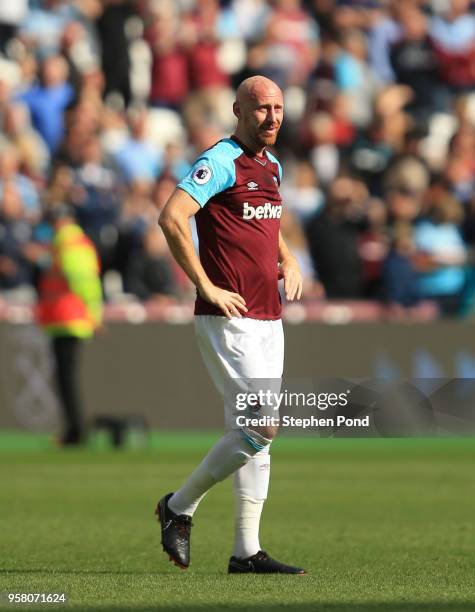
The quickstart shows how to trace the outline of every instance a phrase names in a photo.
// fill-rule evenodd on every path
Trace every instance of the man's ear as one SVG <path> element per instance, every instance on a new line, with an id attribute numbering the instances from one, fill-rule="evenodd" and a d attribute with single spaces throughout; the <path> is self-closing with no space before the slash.
<path id="1" fill-rule="evenodd" d="M 234 115 L 238 118 L 240 117 L 240 109 L 239 104 L 238 102 L 234 102 L 233 105 L 233 111 Z"/>

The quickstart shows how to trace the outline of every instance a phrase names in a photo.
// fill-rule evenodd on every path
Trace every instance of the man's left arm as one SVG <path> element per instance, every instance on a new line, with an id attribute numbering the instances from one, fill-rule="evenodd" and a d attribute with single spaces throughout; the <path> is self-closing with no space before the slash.
<path id="1" fill-rule="evenodd" d="M 280 231 L 279 232 L 279 278 L 284 279 L 284 290 L 287 301 L 299 300 L 302 294 L 302 286 L 303 284 L 301 272 L 297 261 L 290 251 L 285 242 Z"/>

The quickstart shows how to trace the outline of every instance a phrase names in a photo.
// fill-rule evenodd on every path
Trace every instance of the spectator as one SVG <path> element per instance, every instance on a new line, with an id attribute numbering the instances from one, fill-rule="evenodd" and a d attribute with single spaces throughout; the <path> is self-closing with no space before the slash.
<path id="1" fill-rule="evenodd" d="M 449 0 L 447 9 L 443 14 L 435 16 L 432 21 L 430 31 L 436 54 L 441 78 L 451 89 L 453 93 L 468 90 L 475 85 L 475 71 L 473 67 L 475 59 L 475 17 L 469 12 L 470 6 L 470 0 Z"/>
<path id="2" fill-rule="evenodd" d="M 448 196 L 440 201 L 434 202 L 429 210 L 427 219 L 421 221 L 415 227 L 415 242 L 418 253 L 416 264 L 419 275 L 419 289 L 422 296 L 436 301 L 442 313 L 447 316 L 453 316 L 459 313 L 465 282 L 465 274 L 464 267 L 467 260 L 467 248 L 462 239 L 460 225 L 463 218 L 463 210 L 459 202 L 452 197 Z"/>
<path id="3" fill-rule="evenodd" d="M 18 55 L 17 61 L 20 73 L 20 81 L 14 91 L 19 95 L 33 88 L 37 84 L 39 68 L 39 63 L 33 52 L 29 52 L 25 49 L 20 53 Z"/>
<path id="4" fill-rule="evenodd" d="M 315 274 L 312 260 L 308 251 L 308 246 L 306 237 L 301 225 L 298 221 L 297 217 L 290 211 L 287 210 L 283 212 L 281 220 L 281 232 L 287 244 L 298 261 L 303 280 L 303 289 L 304 299 L 321 299 L 324 295 L 324 288 L 315 278 Z"/>
<path id="5" fill-rule="evenodd" d="M 321 77 L 317 76 L 316 86 L 307 99 L 307 112 L 300 125 L 301 141 L 304 148 L 309 150 L 312 163 L 321 183 L 326 186 L 335 178 L 340 168 L 342 154 L 354 141 L 356 134 L 356 130 L 351 120 L 350 113 L 350 100 L 345 94 L 339 93 L 334 85 L 328 78 L 327 69 L 333 74 L 330 62 L 333 57 L 333 50 L 327 59 L 328 63 L 326 68 L 322 68 Z M 325 53 L 328 49 L 328 45 L 324 44 L 322 48 Z"/>
<path id="6" fill-rule="evenodd" d="M 151 183 L 158 177 L 161 167 L 162 152 L 157 149 L 147 138 L 146 126 L 147 116 L 147 110 L 144 108 L 134 108 L 130 110 L 128 115 L 129 119 L 130 137 L 114 156 L 119 170 L 128 183 L 141 182 Z"/>
<path id="7" fill-rule="evenodd" d="M 184 16 L 184 39 L 188 49 L 189 72 L 192 88 L 203 93 L 212 94 L 213 90 L 217 93 L 223 87 L 229 86 L 229 77 L 222 68 L 218 59 L 218 55 L 222 39 L 222 34 L 220 27 L 221 12 L 218 0 L 197 0 L 194 9 Z"/>
<path id="8" fill-rule="evenodd" d="M 398 19 L 399 13 L 407 3 L 396 0 L 389 0 L 389 6 L 388 11 L 381 10 L 375 14 L 375 18 L 369 28 L 368 43 L 368 49 L 369 63 L 376 76 L 380 83 L 385 84 L 391 84 L 395 79 L 395 75 L 391 65 L 390 54 L 391 45 L 396 42 L 401 35 L 401 27 Z"/>
<path id="9" fill-rule="evenodd" d="M 146 230 L 141 247 L 129 260 L 125 273 L 125 290 L 135 295 L 142 300 L 159 299 L 176 294 L 177 290 L 168 248 L 162 232 L 157 226 L 151 226 Z"/>
<path id="10" fill-rule="evenodd" d="M 449 143 L 448 160 L 444 173 L 450 187 L 451 192 L 458 200 L 464 204 L 468 204 L 471 200 L 474 188 L 475 158 L 475 130 L 470 124 L 463 124 L 456 132 Z"/>
<path id="11" fill-rule="evenodd" d="M 386 168 L 382 183 L 384 192 L 401 189 L 406 192 L 421 195 L 427 190 L 430 180 L 430 173 L 426 163 L 423 160 L 413 149 L 412 136 L 408 134 L 403 152 L 399 155 L 394 157 Z"/>
<path id="12" fill-rule="evenodd" d="M 414 6 L 401 12 L 401 22 L 402 30 L 400 38 L 390 48 L 390 59 L 395 78 L 400 83 L 410 87 L 413 95 L 407 109 L 417 120 L 426 122 L 431 113 L 438 108 L 437 94 L 438 90 L 437 65 L 433 47 L 429 35 L 429 26 L 427 18 L 418 7 Z"/>
<path id="13" fill-rule="evenodd" d="M 415 245 L 412 225 L 405 223 L 399 223 L 393 229 L 393 238 L 391 248 L 384 262 L 382 271 L 383 287 L 383 296 L 390 308 L 393 315 L 399 318 L 406 314 L 406 309 L 413 307 L 420 301 L 421 296 L 419 288 L 417 272 L 412 261 L 415 255 Z"/>
<path id="14" fill-rule="evenodd" d="M 81 152 L 81 163 L 75 173 L 75 177 L 71 192 L 72 199 L 76 208 L 76 217 L 81 227 L 94 244 L 102 263 L 102 273 L 113 267 L 115 251 L 118 238 L 119 200 L 119 182 L 115 173 L 104 165 L 101 145 L 97 137 L 92 136 L 83 144 Z"/>
<path id="15" fill-rule="evenodd" d="M 342 34 L 342 50 L 335 60 L 335 81 L 340 90 L 348 96 L 350 103 L 350 109 L 349 113 L 353 123 L 360 127 L 365 127 L 370 123 L 373 98 L 377 90 L 377 81 L 367 62 L 367 42 L 363 33 L 358 30 L 351 30 Z"/>
<path id="16" fill-rule="evenodd" d="M 172 177 L 178 181 L 185 176 L 191 167 L 182 146 L 176 142 L 170 142 L 165 146 L 163 161 L 163 166 L 160 177 L 167 176 Z"/>
<path id="17" fill-rule="evenodd" d="M 461 227 L 468 245 L 475 244 L 473 197 L 475 162 L 474 74 L 475 16 L 469 0 L 416 0 L 373 2 L 366 0 L 180 0 L 105 0 L 34 0 L 20 0 L 0 5 L 0 128 L 0 204 L 21 200 L 22 218 L 34 240 L 20 249 L 26 267 L 42 260 L 53 233 L 43 214 L 64 202 L 75 203 L 82 229 L 96 243 L 104 269 L 117 269 L 126 285 L 141 295 L 147 294 L 140 282 L 156 264 L 154 246 L 160 241 L 153 232 L 158 212 L 170 190 L 189 167 L 189 160 L 232 131 L 235 119 L 230 110 L 236 84 L 249 75 L 264 74 L 285 86 L 286 118 L 276 154 L 284 164 L 284 226 L 305 267 L 310 259 L 315 276 L 306 286 L 311 295 L 320 298 L 324 289 L 330 299 L 380 298 L 389 292 L 382 278 L 387 267 L 400 271 L 401 277 L 413 279 L 416 264 L 424 297 L 433 295 L 446 314 L 457 310 L 454 278 L 463 275 L 462 264 L 440 264 L 427 243 L 455 245 Z M 435 222 L 433 213 L 452 197 L 463 206 L 456 222 Z M 179 299 L 189 292 L 189 282 L 172 268 L 172 292 Z M 427 281 L 452 279 L 452 297 L 440 297 L 438 288 L 426 292 Z M 409 253 L 419 239 L 425 245 L 413 258 Z M 383 265 L 393 232 L 393 249 Z M 143 75 L 149 65 L 150 83 Z"/>
<path id="18" fill-rule="evenodd" d="M 3 196 L 3 192 L 7 185 L 12 184 L 18 192 L 26 218 L 35 222 L 40 214 L 40 203 L 37 189 L 32 181 L 26 176 L 20 172 L 19 164 L 20 162 L 17 151 L 13 145 L 8 145 L 0 150 L 0 203 Z"/>
<path id="19" fill-rule="evenodd" d="M 85 97 L 72 109 L 67 113 L 67 129 L 62 145 L 55 156 L 55 159 L 74 167 L 78 167 L 81 163 L 81 155 L 85 142 L 99 130 L 104 119 L 102 105 L 101 101 L 95 96 L 89 97 Z"/>
<path id="20" fill-rule="evenodd" d="M 75 97 L 78 97 L 82 82 L 83 75 L 93 70 L 97 63 L 96 51 L 93 43 L 88 36 L 86 29 L 80 21 L 75 20 L 68 23 L 64 29 L 61 38 L 61 51 L 68 64 L 69 81 L 74 88 Z"/>
<path id="21" fill-rule="evenodd" d="M 31 126 L 28 108 L 21 104 L 10 104 L 5 110 L 3 117 L 3 133 L 6 138 L 7 143 L 11 144 L 17 151 L 19 167 L 26 175 L 41 182 L 44 174 L 49 165 L 50 159 L 49 152 L 44 142 L 37 132 Z"/>
<path id="22" fill-rule="evenodd" d="M 421 203 L 418 194 L 402 186 L 393 189 L 386 193 L 386 198 L 389 217 L 391 225 L 395 226 L 400 223 L 413 224 L 418 217 L 421 211 Z"/>
<path id="23" fill-rule="evenodd" d="M 124 279 L 130 260 L 143 248 L 143 240 L 149 226 L 155 223 L 157 218 L 157 211 L 154 203 L 151 198 L 153 185 L 149 184 L 136 182 L 127 190 L 126 197 L 123 199 L 120 220 L 118 228 L 119 232 L 116 255 L 116 268 Z"/>
<path id="24" fill-rule="evenodd" d="M 166 5 L 160 10 L 153 13 L 151 23 L 145 32 L 145 39 L 149 44 L 152 54 L 152 67 L 151 78 L 150 101 L 152 106 L 170 108 L 178 111 L 185 100 L 190 88 L 187 54 L 180 32 L 180 22 L 176 10 L 170 5 Z"/>
<path id="25" fill-rule="evenodd" d="M 240 33 L 246 42 L 251 42 L 257 40 L 262 36 L 265 25 L 270 9 L 265 0 L 232 0 L 232 9 L 237 26 Z"/>
<path id="26" fill-rule="evenodd" d="M 42 57 L 52 54 L 58 53 L 60 45 L 60 40 L 65 27 L 69 21 L 76 17 L 76 11 L 74 5 L 68 3 L 64 0 L 44 0 L 40 3 L 33 3 L 25 18 L 20 25 L 19 32 L 21 40 L 25 42 L 28 48 L 36 48 Z"/>
<path id="27" fill-rule="evenodd" d="M 269 56 L 284 69 L 280 70 L 281 76 L 275 79 L 282 88 L 292 85 L 303 85 L 314 68 L 318 59 L 319 49 L 319 40 L 317 24 L 313 21 L 308 13 L 302 9 L 301 0 L 276 0 L 274 9 L 268 16 L 266 27 L 266 40 Z"/>
<path id="28" fill-rule="evenodd" d="M 0 52 L 5 53 L 9 42 L 15 35 L 20 24 L 26 16 L 28 12 L 28 0 L 17 0 L 14 2 L 0 2 Z"/>
<path id="29" fill-rule="evenodd" d="M 380 299 L 382 294 L 382 272 L 383 264 L 388 252 L 387 217 L 387 208 L 382 200 L 373 198 L 369 200 L 366 212 L 366 220 L 367 224 L 364 230 L 359 237 L 358 244 L 358 251 L 362 267 L 363 285 L 363 293 L 366 299 Z"/>
<path id="30" fill-rule="evenodd" d="M 318 24 L 322 34 L 322 39 L 329 37 L 335 37 L 337 29 L 335 26 L 335 10 L 336 0 L 311 0 L 306 3 L 310 14 L 317 23 Z"/>
<path id="31" fill-rule="evenodd" d="M 34 126 L 44 140 L 50 152 L 54 154 L 61 144 L 64 134 L 64 124 L 63 113 L 73 100 L 74 94 L 72 86 L 67 82 L 68 72 L 67 64 L 63 57 L 55 54 L 46 58 L 41 67 L 41 83 L 34 86 L 19 97 L 29 108 Z"/>
<path id="32" fill-rule="evenodd" d="M 475 195 L 473 192 L 471 199 L 467 206 L 466 212 L 463 223 L 462 228 L 462 232 L 463 238 L 466 244 L 473 250 L 475 249 Z"/>
<path id="33" fill-rule="evenodd" d="M 208 120 L 213 116 L 217 118 L 221 124 L 226 125 L 233 121 L 229 114 L 223 110 L 227 105 L 222 102 L 226 96 L 231 95 L 229 90 L 230 80 L 229 76 L 222 68 L 218 59 L 221 43 L 218 26 L 220 12 L 218 0 L 198 0 L 195 9 L 185 16 L 183 24 L 183 39 L 187 49 L 188 67 L 190 78 L 190 85 L 192 90 L 184 109 L 186 121 L 191 126 Z"/>
<path id="34" fill-rule="evenodd" d="M 127 0 L 104 0 L 102 13 L 96 23 L 101 45 L 101 54 L 102 68 L 106 78 L 105 87 L 105 95 L 116 93 L 120 94 L 125 105 L 129 105 L 131 98 L 130 71 L 130 41 L 127 35 L 126 27 L 128 21 L 134 14 L 132 3 Z"/>
<path id="35" fill-rule="evenodd" d="M 385 172 L 394 154 L 393 149 L 386 137 L 384 120 L 374 117 L 373 122 L 369 128 L 357 138 L 350 149 L 349 160 L 350 167 L 359 174 L 366 183 L 371 194 L 375 196 L 380 196 L 382 192 L 382 183 Z"/>
<path id="36" fill-rule="evenodd" d="M 358 253 L 358 240 L 364 225 L 364 202 L 367 194 L 363 184 L 348 177 L 340 176 L 330 186 L 328 199 L 321 213 L 316 216 L 307 226 L 307 234 L 310 251 L 317 279 L 323 284 L 326 295 L 329 299 L 340 299 L 361 298 L 363 294 L 363 280 L 361 263 Z"/>
<path id="37" fill-rule="evenodd" d="M 10 290 L 33 285 L 33 266 L 27 257 L 26 248 L 28 244 L 32 239 L 32 227 L 24 214 L 23 205 L 19 192 L 11 181 L 3 184 L 0 211 L 0 290 Z"/>
<path id="38" fill-rule="evenodd" d="M 289 208 L 300 220 L 304 225 L 320 209 L 323 204 L 323 193 L 319 188 L 316 174 L 311 164 L 304 160 L 299 160 L 294 167 L 292 185 L 286 179 L 282 191 L 284 200 Z"/>

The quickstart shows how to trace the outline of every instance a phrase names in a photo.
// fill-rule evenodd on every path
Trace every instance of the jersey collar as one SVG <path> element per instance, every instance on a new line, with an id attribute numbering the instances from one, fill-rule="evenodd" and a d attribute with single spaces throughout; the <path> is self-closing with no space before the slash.
<path id="1" fill-rule="evenodd" d="M 262 166 L 266 166 L 268 159 L 267 154 L 267 150 L 268 149 L 264 148 L 262 157 L 256 154 L 248 147 L 243 143 L 233 134 L 230 138 L 239 145 L 247 156 L 251 157 Z"/>

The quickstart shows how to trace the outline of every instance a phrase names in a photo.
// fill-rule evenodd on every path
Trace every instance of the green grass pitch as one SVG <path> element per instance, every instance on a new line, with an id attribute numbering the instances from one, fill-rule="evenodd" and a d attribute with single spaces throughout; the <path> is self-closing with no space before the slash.
<path id="1" fill-rule="evenodd" d="M 195 516 L 192 537 L 192 565 L 187 572 L 174 567 L 161 550 L 159 528 L 153 513 L 157 498 L 178 486 L 203 455 L 217 435 L 209 434 L 160 434 L 153 437 L 153 448 L 136 452 L 93 449 L 66 451 L 49 449 L 45 438 L 38 437 L 18 450 L 23 440 L 0 435 L 0 568 L 0 592 L 66 592 L 71 600 L 66 606 L 33 606 L 27 609 L 49 609 L 148 612 L 154 610 L 212 611 L 233 610 L 298 610 L 309 612 L 475 611 L 475 439 L 404 440 L 278 439 L 273 445 L 270 495 L 263 514 L 261 545 L 278 559 L 308 568 L 306 576 L 227 576 L 226 571 L 233 533 L 233 500 L 230 480 L 219 485 L 207 495 Z M 2 602 L 1 610 L 26 609 Z"/>

